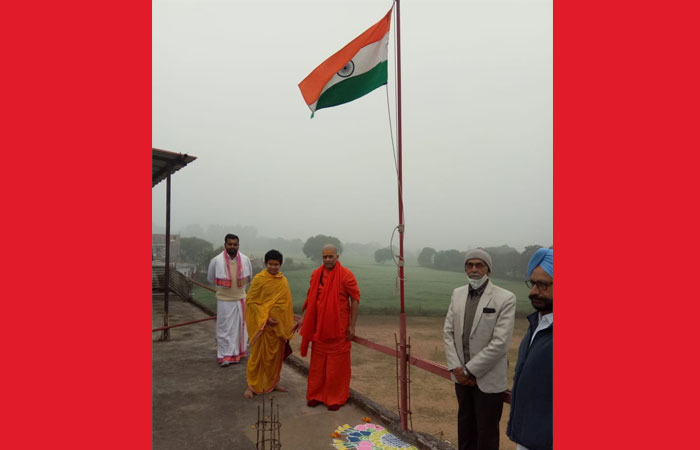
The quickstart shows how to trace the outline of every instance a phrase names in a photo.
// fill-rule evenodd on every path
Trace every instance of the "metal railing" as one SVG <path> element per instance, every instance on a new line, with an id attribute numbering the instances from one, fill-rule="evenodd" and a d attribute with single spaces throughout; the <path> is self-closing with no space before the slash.
<path id="1" fill-rule="evenodd" d="M 407 363 L 438 376 L 446 379 L 451 380 L 451 375 L 446 366 L 410 355 L 407 355 Z M 396 349 L 380 344 L 358 336 L 354 336 L 352 341 L 358 344 L 380 352 L 395 358 L 400 359 L 400 354 Z M 205 321 L 216 319 L 216 315 L 202 319 L 153 329 L 153 332 L 159 331 Z M 194 284 L 212 292 L 217 292 L 212 288 L 204 284 L 188 278 L 188 280 Z M 510 390 L 506 390 L 503 395 L 503 401 L 510 404 L 511 398 Z M 294 314 L 295 319 L 301 319 L 301 316 Z"/>

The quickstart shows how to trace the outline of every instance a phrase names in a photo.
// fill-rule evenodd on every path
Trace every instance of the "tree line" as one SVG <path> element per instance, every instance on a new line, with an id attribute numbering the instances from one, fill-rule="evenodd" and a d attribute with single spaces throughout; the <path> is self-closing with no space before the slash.
<path id="1" fill-rule="evenodd" d="M 492 270 L 492 275 L 500 278 L 525 279 L 527 274 L 527 264 L 534 253 L 543 246 L 537 245 L 530 245 L 526 246 L 522 253 L 507 245 L 495 247 L 487 247 L 483 248 L 491 255 L 493 265 Z M 466 251 L 460 251 L 455 249 L 443 250 L 438 251 L 430 247 L 424 247 L 421 251 L 418 257 L 419 266 L 442 270 L 460 272 L 464 272 L 465 257 Z"/>
<path id="2" fill-rule="evenodd" d="M 224 250 L 223 244 L 217 247 L 207 240 L 196 237 L 182 237 L 180 240 L 180 257 L 182 261 L 198 265 L 198 271 L 206 271 L 210 260 Z M 323 246 L 327 244 L 332 244 L 336 246 L 338 253 L 342 253 L 344 249 L 343 245 L 339 239 L 333 236 L 321 235 L 309 237 L 301 248 L 302 252 L 312 261 L 317 264 L 321 263 L 321 254 Z M 286 252 L 288 246 L 281 245 L 275 246 L 273 245 L 283 243 L 284 239 L 279 238 L 277 239 L 267 239 L 266 243 L 268 248 L 276 248 L 281 251 Z M 284 261 L 285 269 L 292 270 L 298 266 L 292 258 L 285 256 Z"/>
<path id="3" fill-rule="evenodd" d="M 191 264 L 195 264 L 197 268 L 196 273 L 196 278 L 200 281 L 206 281 L 206 274 L 210 260 L 225 250 L 223 245 L 216 247 L 209 241 L 196 237 L 184 237 L 180 239 L 180 260 Z M 285 256 L 284 261 L 285 270 L 293 270 L 301 266 L 290 257 Z M 253 267 L 255 274 L 264 268 L 264 261 L 259 257 L 251 260 Z"/>
<path id="4" fill-rule="evenodd" d="M 526 275 L 527 263 L 534 253 L 543 246 L 537 245 L 527 245 L 522 253 L 507 245 L 495 247 L 487 247 L 483 248 L 491 255 L 493 263 L 492 275 L 499 278 L 524 279 Z M 463 272 L 466 252 L 454 249 L 444 250 L 437 250 L 431 247 L 424 247 L 418 255 L 418 264 L 423 267 L 446 271 Z M 223 246 L 214 247 L 212 243 L 204 239 L 193 237 L 185 237 L 180 239 L 180 260 L 196 264 L 200 271 L 205 271 L 211 258 L 223 251 Z M 338 238 L 328 235 L 317 235 L 309 238 L 305 241 L 301 249 L 304 255 L 317 264 L 321 264 L 321 248 L 327 244 L 334 244 L 338 249 L 339 253 L 343 254 L 344 246 Z M 398 254 L 398 249 L 380 248 L 373 252 L 375 262 L 380 263 L 391 261 L 394 255 Z M 293 270 L 301 266 L 292 259 L 285 257 L 285 270 Z M 281 244 L 271 238 L 269 244 Z M 372 254 L 370 247 L 362 251 Z"/>

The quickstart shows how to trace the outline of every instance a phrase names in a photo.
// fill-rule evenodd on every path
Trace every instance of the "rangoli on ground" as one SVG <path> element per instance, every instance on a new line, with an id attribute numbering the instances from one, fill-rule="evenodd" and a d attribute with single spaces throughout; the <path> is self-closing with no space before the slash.
<path id="1" fill-rule="evenodd" d="M 351 427 L 347 424 L 337 428 L 332 435 L 334 437 L 332 446 L 339 450 L 418 450 L 415 446 L 408 444 L 389 432 L 381 426 L 370 423 L 366 423 Z"/>

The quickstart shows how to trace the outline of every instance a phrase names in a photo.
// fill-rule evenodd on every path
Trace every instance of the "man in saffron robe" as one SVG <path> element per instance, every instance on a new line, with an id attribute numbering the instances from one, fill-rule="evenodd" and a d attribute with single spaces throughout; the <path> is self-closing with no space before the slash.
<path id="1" fill-rule="evenodd" d="M 355 334 L 355 325 L 359 308 L 360 294 L 355 277 L 351 271 L 340 264 L 336 247 L 332 245 L 325 245 L 322 251 L 323 265 L 312 273 L 306 300 L 303 308 L 304 317 L 294 328 L 301 326 L 301 355 L 306 356 L 309 343 L 313 341 L 309 371 L 306 397 L 308 406 L 314 407 L 323 402 L 332 411 L 338 410 L 348 400 L 351 375 L 351 341 Z"/>
<path id="2" fill-rule="evenodd" d="M 292 297 L 287 278 L 280 272 L 283 256 L 278 250 L 270 250 L 265 255 L 266 269 L 257 274 L 251 284 L 246 300 L 245 317 L 248 334 L 251 338 L 250 347 L 250 354 L 247 365 L 247 387 L 243 395 L 250 399 L 255 394 L 265 393 L 274 390 L 286 392 L 286 388 L 279 384 L 282 365 L 288 340 L 292 338 L 294 323 L 292 304 Z"/>
<path id="3" fill-rule="evenodd" d="M 252 271 L 252 266 L 249 259 L 239 251 L 239 237 L 233 234 L 227 234 L 225 238 L 224 251 L 210 260 L 207 277 L 209 282 L 216 285 L 217 311 L 216 327 L 217 345 L 217 360 L 221 367 L 239 363 L 246 355 L 246 345 L 248 338 L 244 321 L 244 313 L 246 292 L 245 288 L 250 282 Z"/>

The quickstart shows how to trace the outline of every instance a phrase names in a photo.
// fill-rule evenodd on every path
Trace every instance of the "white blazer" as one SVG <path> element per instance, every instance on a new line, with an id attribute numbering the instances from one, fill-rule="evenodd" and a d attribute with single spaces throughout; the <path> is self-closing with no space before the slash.
<path id="1" fill-rule="evenodd" d="M 470 333 L 469 343 L 470 359 L 465 367 L 462 344 L 465 309 L 468 293 L 468 284 L 454 289 L 444 325 L 444 341 L 448 369 L 452 370 L 458 367 L 464 367 L 476 377 L 478 387 L 482 392 L 491 393 L 504 392 L 507 388 L 507 353 L 514 325 L 516 298 L 513 293 L 494 285 L 490 279 L 479 301 Z M 456 378 L 452 374 L 452 380 L 456 382 Z"/>

